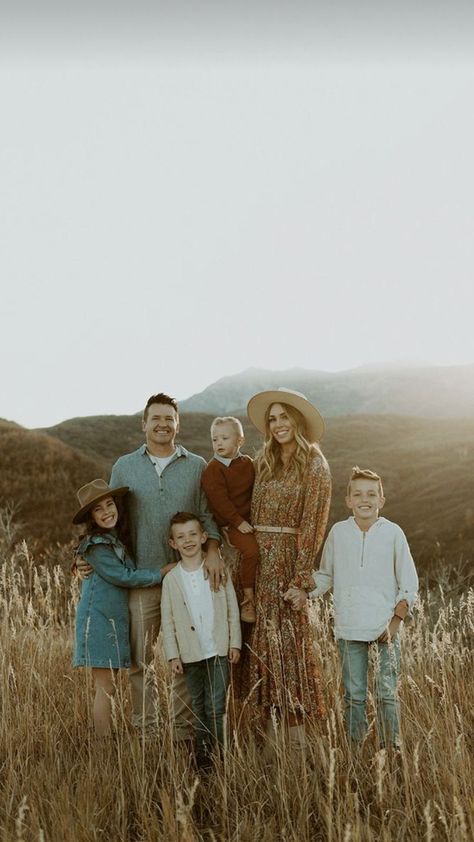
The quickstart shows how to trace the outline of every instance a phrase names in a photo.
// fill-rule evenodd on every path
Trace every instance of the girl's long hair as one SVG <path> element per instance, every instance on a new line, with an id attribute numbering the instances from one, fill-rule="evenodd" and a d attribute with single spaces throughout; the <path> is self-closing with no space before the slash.
<path id="1" fill-rule="evenodd" d="M 255 465 L 257 477 L 261 481 L 267 481 L 281 476 L 284 471 L 291 470 L 296 471 L 299 481 L 303 480 L 312 457 L 316 452 L 326 464 L 325 458 L 318 444 L 308 442 L 306 426 L 304 417 L 300 411 L 290 405 L 283 403 L 281 405 L 285 410 L 293 424 L 295 431 L 296 448 L 287 466 L 283 465 L 281 457 L 281 447 L 271 434 L 269 427 L 269 417 L 272 403 L 268 408 L 265 414 L 265 437 L 263 446 L 256 456 Z"/>
<path id="2" fill-rule="evenodd" d="M 127 510 L 125 506 L 123 497 L 114 497 L 114 501 L 118 512 L 118 520 L 115 528 L 120 541 L 123 543 L 128 553 L 131 553 L 131 540 L 127 514 Z M 81 524 L 81 529 L 79 539 L 80 541 L 87 536 L 94 534 L 101 534 L 110 531 L 101 528 L 97 525 L 92 516 L 92 512 L 88 511 L 84 517 L 84 521 Z"/>

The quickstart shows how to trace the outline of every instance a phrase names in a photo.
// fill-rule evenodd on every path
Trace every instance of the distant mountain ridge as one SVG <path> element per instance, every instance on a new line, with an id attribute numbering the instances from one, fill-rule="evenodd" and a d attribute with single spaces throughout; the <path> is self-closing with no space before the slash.
<path id="1" fill-rule="evenodd" d="M 281 386 L 302 392 L 317 405 L 323 416 L 335 416 L 369 414 L 383 414 L 422 417 L 453 418 L 474 417 L 474 364 L 459 366 L 433 366 L 413 365 L 396 367 L 391 365 L 369 366 L 335 373 L 297 368 L 280 371 L 250 368 L 234 375 L 224 377 L 206 387 L 203 391 L 179 402 L 181 412 L 203 412 L 213 414 L 241 413 L 245 411 L 249 398 L 258 391 L 277 388 Z"/>

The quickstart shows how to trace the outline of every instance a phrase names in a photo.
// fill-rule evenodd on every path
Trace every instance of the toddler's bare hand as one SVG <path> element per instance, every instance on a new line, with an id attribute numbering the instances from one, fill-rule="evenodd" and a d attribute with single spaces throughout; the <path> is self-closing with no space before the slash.
<path id="1" fill-rule="evenodd" d="M 252 528 L 251 524 L 244 520 L 237 528 L 241 533 L 246 534 L 253 533 L 254 531 L 253 526 Z"/>
<path id="2" fill-rule="evenodd" d="M 179 675 L 184 673 L 182 662 L 180 658 L 175 658 L 170 661 L 171 670 L 173 675 Z"/>

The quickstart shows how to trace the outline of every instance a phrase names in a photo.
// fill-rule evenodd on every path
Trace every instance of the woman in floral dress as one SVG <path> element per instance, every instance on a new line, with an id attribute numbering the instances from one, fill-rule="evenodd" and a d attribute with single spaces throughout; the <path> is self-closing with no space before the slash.
<path id="1" fill-rule="evenodd" d="M 265 435 L 264 445 L 255 462 L 256 478 L 252 500 L 252 522 L 258 542 L 260 555 L 256 587 L 257 618 L 249 642 L 249 651 L 242 678 L 251 708 L 257 710 L 264 729 L 270 734 L 272 718 L 278 717 L 290 730 L 290 742 L 304 744 L 304 719 L 322 717 L 324 713 L 319 670 L 306 606 L 298 613 L 285 598 L 290 588 L 314 590 L 312 571 L 325 533 L 331 496 L 331 480 L 328 465 L 318 445 L 325 427 L 320 414 L 301 393 L 281 389 L 257 394 L 248 403 L 249 420 Z"/>

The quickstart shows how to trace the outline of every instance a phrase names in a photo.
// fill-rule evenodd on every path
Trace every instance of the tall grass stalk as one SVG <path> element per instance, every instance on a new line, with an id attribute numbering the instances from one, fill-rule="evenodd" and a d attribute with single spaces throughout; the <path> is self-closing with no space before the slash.
<path id="1" fill-rule="evenodd" d="M 326 721 L 307 725 L 308 747 L 306 759 L 292 751 L 277 721 L 277 750 L 272 765 L 265 766 L 260 746 L 245 728 L 245 707 L 240 718 L 229 716 L 228 743 L 222 763 L 205 779 L 198 777 L 188 750 L 180 750 L 173 743 L 169 711 L 169 675 L 158 648 L 151 676 L 160 694 L 159 735 L 147 740 L 129 726 L 130 709 L 126 673 L 119 676 L 113 711 L 113 737 L 98 740 L 91 727 L 92 688 L 89 674 L 71 667 L 73 621 L 79 588 L 62 571 L 68 564 L 51 568 L 35 563 L 24 544 L 4 557 L 0 570 L 0 675 L 1 687 L 0 746 L 0 839 L 4 842 L 49 842 L 103 840 L 130 842 L 225 840 L 232 842 L 340 842 L 373 842 L 380 840 L 467 842 L 474 837 L 473 676 L 474 592 L 456 593 L 456 602 L 439 587 L 422 594 L 414 622 L 403 632 L 401 695 L 403 723 L 403 752 L 398 758 L 378 747 L 373 726 L 361 750 L 351 753 L 343 730 L 339 662 L 331 631 L 332 610 L 330 601 L 317 604 L 312 611 L 329 714 Z M 370 692 L 369 719 L 374 720 L 374 695 Z"/>

